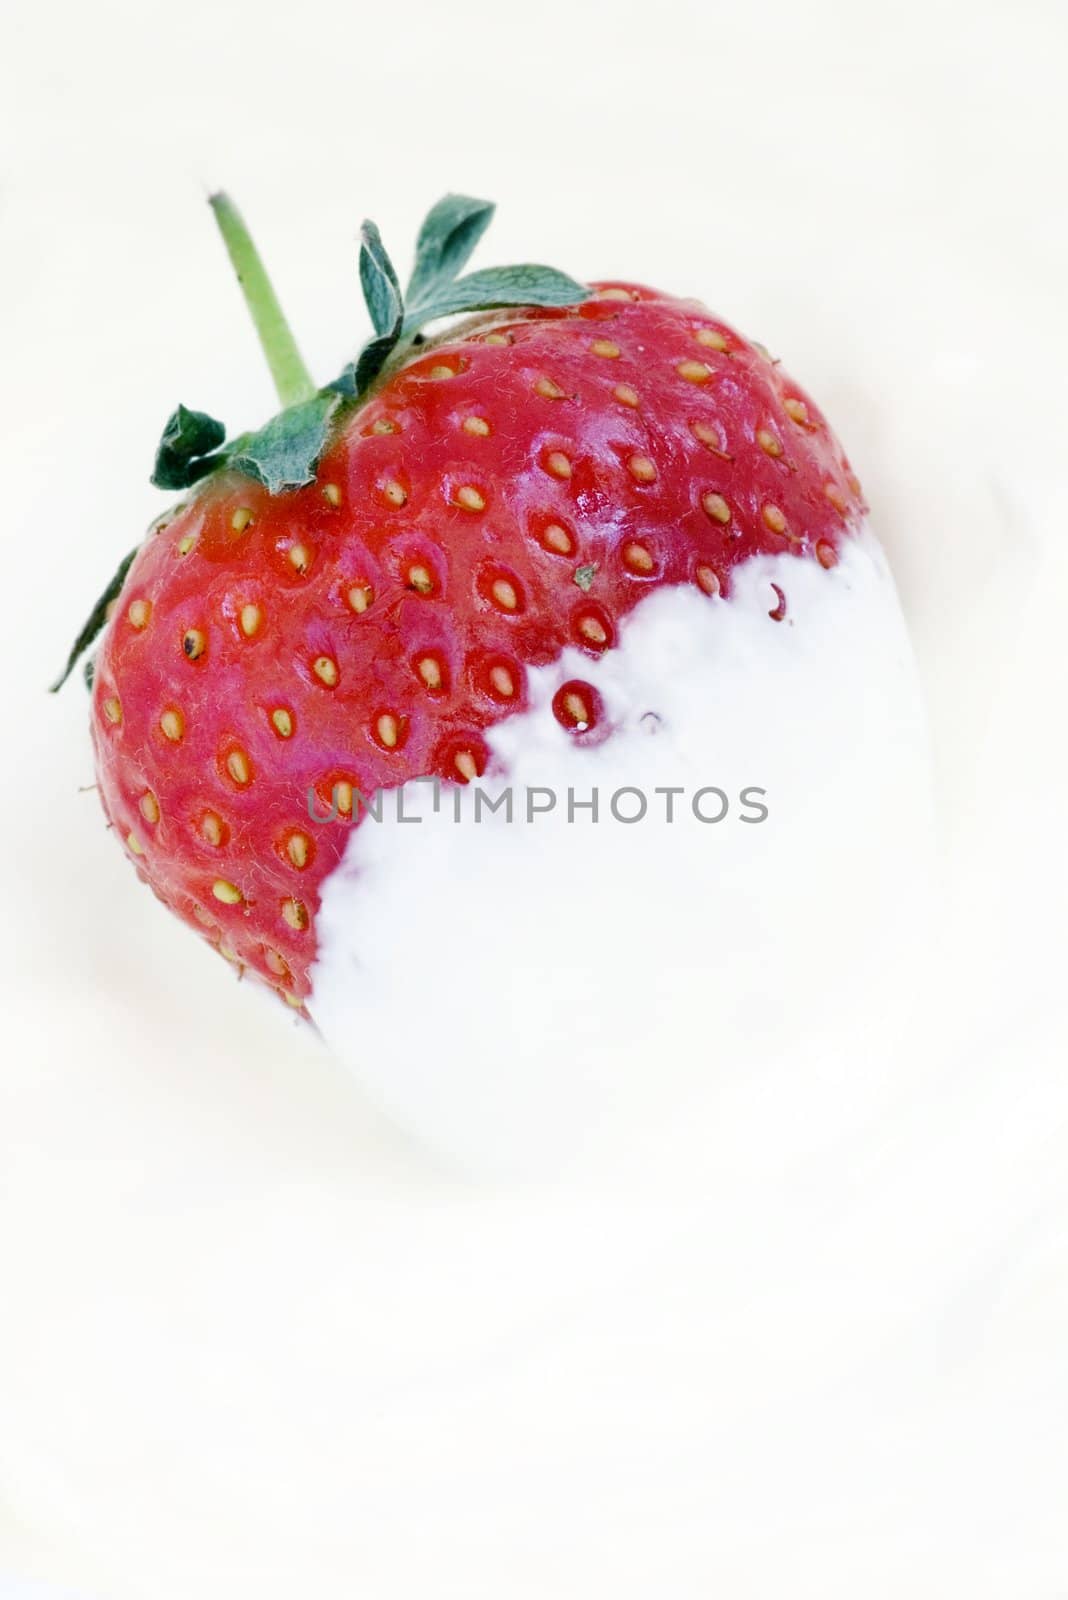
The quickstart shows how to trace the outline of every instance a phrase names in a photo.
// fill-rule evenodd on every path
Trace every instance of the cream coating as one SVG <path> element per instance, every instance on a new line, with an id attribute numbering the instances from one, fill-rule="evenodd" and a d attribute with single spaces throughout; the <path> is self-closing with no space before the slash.
<path id="1" fill-rule="evenodd" d="M 530 708 L 500 724 L 490 738 L 496 762 L 479 784 L 443 788 L 437 810 L 429 784 L 409 784 L 353 830 L 342 863 L 325 885 L 310 1010 L 327 1041 L 385 1108 L 417 1135 L 462 1161 L 521 1168 L 557 1158 L 611 1123 L 655 1115 L 659 1097 L 683 1094 L 724 1055 L 756 1059 L 786 1051 L 799 1032 L 822 1024 L 838 990 L 889 957 L 895 927 L 926 892 L 931 817 L 926 732 L 912 656 L 891 575 L 873 534 L 862 528 L 832 571 L 797 556 L 756 557 L 737 571 L 727 600 L 682 587 L 653 593 L 623 625 L 619 646 L 595 662 L 576 651 L 532 674 Z M 611 736 L 575 738 L 552 715 L 552 695 L 571 678 L 596 688 Z"/>

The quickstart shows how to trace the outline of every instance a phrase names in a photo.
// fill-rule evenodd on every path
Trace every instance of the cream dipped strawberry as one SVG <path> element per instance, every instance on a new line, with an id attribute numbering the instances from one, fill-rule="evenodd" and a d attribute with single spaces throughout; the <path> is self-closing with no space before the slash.
<path id="1" fill-rule="evenodd" d="M 516 267 L 458 276 L 490 218 L 491 206 L 451 195 L 427 216 L 406 295 L 372 225 L 365 226 L 359 270 L 376 334 L 335 385 L 313 389 L 238 214 L 223 196 L 213 202 L 273 368 L 284 410 L 262 430 L 229 443 L 212 417 L 180 407 L 167 425 L 154 481 L 188 492 L 126 561 L 80 639 L 75 656 L 103 623 L 92 683 L 92 723 L 102 804 L 138 873 L 164 902 L 227 957 L 303 1008 L 313 994 L 322 898 L 374 796 L 431 775 L 450 787 L 508 777 L 506 724 L 521 729 L 543 686 L 560 738 L 581 747 L 616 737 L 619 714 L 606 704 L 597 676 L 651 596 L 684 590 L 705 608 L 692 627 L 713 641 L 731 607 L 739 574 L 766 570 L 758 612 L 772 653 L 775 633 L 792 626 L 794 580 L 810 595 L 829 583 L 864 520 L 860 488 L 820 409 L 767 353 L 698 303 L 618 280 L 584 286 L 546 267 Z M 426 326 L 458 312 L 470 315 L 427 341 Z"/>

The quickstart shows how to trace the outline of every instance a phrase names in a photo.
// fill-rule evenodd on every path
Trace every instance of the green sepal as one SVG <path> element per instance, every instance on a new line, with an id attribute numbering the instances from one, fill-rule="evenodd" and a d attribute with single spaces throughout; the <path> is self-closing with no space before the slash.
<path id="1" fill-rule="evenodd" d="M 424 220 L 417 240 L 415 262 L 408 286 L 406 298 L 411 303 L 427 297 L 440 286 L 453 280 L 464 267 L 492 219 L 496 208 L 493 203 L 462 195 L 447 194 L 433 207 Z"/>
<path id="2" fill-rule="evenodd" d="M 565 307 L 588 299 L 589 290 L 562 272 L 536 263 L 489 269 L 456 279 L 495 213 L 492 203 L 460 195 L 447 195 L 430 210 L 420 230 L 407 309 L 392 262 L 373 221 L 362 224 L 359 263 L 361 284 L 375 333 L 352 363 L 324 390 L 287 408 L 258 432 L 224 444 L 225 427 L 210 415 L 180 406 L 168 421 L 157 452 L 152 483 L 169 491 L 187 488 L 225 465 L 255 478 L 273 494 L 309 484 L 326 445 L 331 418 L 340 401 L 361 398 L 380 375 L 398 346 L 419 342 L 419 330 L 430 321 L 460 313 L 516 306 Z M 246 251 L 256 252 L 234 211 Z"/>
<path id="3" fill-rule="evenodd" d="M 205 473 L 223 465 L 252 477 L 274 494 L 290 488 L 299 488 L 314 480 L 315 470 L 328 441 L 330 420 L 342 397 L 334 391 L 325 391 L 280 413 L 259 432 L 242 436 L 206 460 Z M 97 638 L 105 623 L 108 606 L 119 594 L 137 550 L 129 552 L 97 602 L 73 645 L 63 672 L 50 687 L 53 693 L 63 686 L 81 656 Z M 172 422 L 183 412 L 186 418 L 204 417 L 180 407 Z M 215 445 L 222 443 L 217 433 L 212 432 Z"/>
<path id="4" fill-rule="evenodd" d="M 153 485 L 165 490 L 180 490 L 188 487 L 213 470 L 218 463 L 211 454 L 222 445 L 225 435 L 225 426 L 207 413 L 191 410 L 180 404 L 165 425 L 157 451 L 151 481 Z"/>
<path id="5" fill-rule="evenodd" d="M 367 342 L 355 363 L 350 363 L 328 389 L 348 398 L 361 397 L 383 369 L 400 342 L 411 340 L 427 322 L 459 313 L 519 306 L 562 307 L 583 302 L 591 291 L 560 271 L 533 263 L 481 271 L 431 290 L 429 296 L 408 307 L 400 324 Z"/>
<path id="6" fill-rule="evenodd" d="M 328 442 L 330 420 L 342 397 L 336 389 L 328 389 L 280 413 L 257 432 L 239 438 L 225 454 L 226 465 L 259 481 L 272 494 L 304 486 L 314 480 L 316 468 Z"/>
<path id="7" fill-rule="evenodd" d="M 381 371 L 397 343 L 397 336 L 388 334 L 369 341 L 362 349 L 353 370 L 354 394 L 358 396 L 364 393 Z"/>
<path id="8" fill-rule="evenodd" d="M 50 687 L 50 692 L 56 693 L 67 680 L 78 660 L 94 641 L 105 625 L 108 607 L 121 591 L 128 571 L 137 553 L 136 548 L 124 558 L 110 582 L 99 598 L 73 645 L 62 673 Z"/>
<path id="9" fill-rule="evenodd" d="M 562 307 L 580 303 L 589 297 L 590 291 L 567 275 L 553 268 L 536 264 L 523 264 L 479 271 L 445 285 L 428 297 L 410 305 L 404 315 L 403 334 L 408 335 L 428 322 L 457 313 L 517 306 Z"/>
<path id="10" fill-rule="evenodd" d="M 363 348 L 355 363 L 350 363 L 329 388 L 348 399 L 362 396 L 383 370 L 399 343 L 413 340 L 426 323 L 458 313 L 530 305 L 561 307 L 578 303 L 589 297 L 589 290 L 561 271 L 536 264 L 487 269 L 457 280 L 456 274 L 466 263 L 496 211 L 492 203 L 460 195 L 447 195 L 432 208 L 421 226 L 406 307 L 393 265 L 375 224 L 365 221 L 361 232 L 360 277 L 375 335 Z"/>
<path id="11" fill-rule="evenodd" d="M 362 224 L 359 270 L 364 297 L 376 335 L 396 338 L 399 334 L 403 317 L 403 299 L 395 268 L 383 244 L 377 226 L 370 220 Z"/>
<path id="12" fill-rule="evenodd" d="M 346 399 L 355 398 L 359 392 L 356 379 L 357 371 L 357 362 L 349 362 L 335 380 L 326 386 L 325 392 L 332 392 Z"/>

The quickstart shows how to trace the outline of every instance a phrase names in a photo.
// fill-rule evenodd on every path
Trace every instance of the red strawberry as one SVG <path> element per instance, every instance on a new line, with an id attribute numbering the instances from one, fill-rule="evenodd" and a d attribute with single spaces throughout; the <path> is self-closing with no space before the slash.
<path id="1" fill-rule="evenodd" d="M 308 398 L 292 342 L 272 351 L 283 397 L 299 402 L 283 415 L 282 446 L 268 431 L 213 458 L 223 430 L 199 413 L 176 413 L 156 467 L 165 484 L 203 478 L 186 503 L 158 522 L 124 573 L 96 663 L 92 726 L 104 809 L 145 882 L 232 961 L 250 969 L 299 1007 L 309 993 L 320 886 L 339 861 L 349 830 L 311 821 L 309 806 L 359 821 L 361 797 L 426 774 L 465 784 L 486 770 L 485 729 L 524 706 L 526 668 L 554 661 L 569 644 L 595 656 L 614 647 L 622 620 L 655 587 L 688 584 L 729 597 L 732 568 L 759 551 L 834 566 L 842 537 L 863 509 L 858 485 L 820 412 L 767 354 L 696 303 L 616 281 L 586 292 L 555 274 L 530 285 L 544 303 L 478 317 L 418 350 L 410 342 L 419 321 L 502 297 L 490 273 L 452 281 L 489 217 L 488 209 L 452 197 L 425 224 L 406 322 L 395 277 L 373 229 L 366 233 L 361 268 L 378 336 L 336 389 Z M 584 738 L 599 715 L 592 688 L 572 680 L 553 702 L 559 721 Z M 234 212 L 223 210 L 224 229 L 246 280 L 259 269 Z M 789 592 L 769 594 L 769 628 L 789 611 Z"/>

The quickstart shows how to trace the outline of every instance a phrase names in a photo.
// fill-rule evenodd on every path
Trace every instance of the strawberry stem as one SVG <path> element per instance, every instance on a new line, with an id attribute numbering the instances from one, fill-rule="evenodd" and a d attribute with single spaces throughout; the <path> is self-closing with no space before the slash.
<path id="1" fill-rule="evenodd" d="M 210 197 L 210 204 L 236 274 L 272 375 L 281 405 L 287 407 L 309 399 L 317 393 L 258 252 L 240 213 L 228 195 L 219 191 Z"/>

